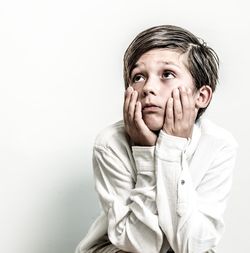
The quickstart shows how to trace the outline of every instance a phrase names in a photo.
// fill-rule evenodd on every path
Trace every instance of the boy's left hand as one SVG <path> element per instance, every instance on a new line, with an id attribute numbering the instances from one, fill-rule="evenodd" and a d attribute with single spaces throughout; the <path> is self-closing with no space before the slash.
<path id="1" fill-rule="evenodd" d="M 162 130 L 167 133 L 167 134 L 184 138 L 189 138 L 192 136 L 192 132 L 195 121 L 196 115 L 197 113 L 195 109 L 195 103 L 191 88 L 181 87 L 173 90 L 173 96 L 168 99 L 166 108 L 165 119 Z"/>

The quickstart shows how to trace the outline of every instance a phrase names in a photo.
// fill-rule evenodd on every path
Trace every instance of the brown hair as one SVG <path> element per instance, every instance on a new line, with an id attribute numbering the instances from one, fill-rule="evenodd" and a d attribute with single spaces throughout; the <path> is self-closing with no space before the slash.
<path id="1" fill-rule="evenodd" d="M 204 85 L 209 85 L 214 93 L 218 79 L 219 58 L 213 49 L 207 46 L 205 42 L 187 30 L 177 26 L 169 25 L 160 25 L 148 29 L 138 34 L 128 47 L 124 55 L 124 73 L 125 89 L 129 86 L 132 71 L 139 58 L 145 53 L 152 49 L 159 48 L 177 49 L 181 53 L 187 53 L 187 67 L 191 74 L 194 80 L 195 86 L 197 90 Z M 207 108 L 201 108 L 198 113 L 197 120 L 205 110 Z"/>

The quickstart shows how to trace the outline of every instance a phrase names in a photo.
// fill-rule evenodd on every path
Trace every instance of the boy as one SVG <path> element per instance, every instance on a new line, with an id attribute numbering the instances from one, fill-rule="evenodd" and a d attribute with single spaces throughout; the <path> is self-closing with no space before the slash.
<path id="1" fill-rule="evenodd" d="M 124 120 L 114 124 L 101 132 L 97 138 L 94 146 L 93 159 L 96 187 L 103 209 L 102 213 L 92 226 L 87 235 L 77 248 L 76 252 L 113 252 L 160 253 L 172 252 L 179 253 L 195 253 L 214 252 L 223 232 L 223 216 L 231 186 L 232 172 L 234 165 L 237 145 L 231 134 L 201 116 L 211 101 L 218 77 L 218 67 L 219 61 L 216 53 L 203 42 L 187 30 L 175 26 L 163 25 L 148 29 L 139 34 L 132 42 L 124 54 L 124 77 L 126 89 L 124 103 Z"/>

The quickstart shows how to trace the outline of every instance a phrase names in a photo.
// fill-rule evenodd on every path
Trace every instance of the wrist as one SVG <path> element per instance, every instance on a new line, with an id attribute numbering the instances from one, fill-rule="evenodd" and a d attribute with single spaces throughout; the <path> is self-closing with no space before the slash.
<path id="1" fill-rule="evenodd" d="M 163 127 L 162 130 L 165 134 L 172 136 L 181 138 L 190 139 L 192 136 L 192 129 L 188 131 L 184 131 L 180 132 L 176 131 L 171 131 Z"/>
<path id="2" fill-rule="evenodd" d="M 156 145 L 156 139 L 154 140 L 146 140 L 132 141 L 132 146 L 136 146 L 147 147 L 152 147 Z"/>

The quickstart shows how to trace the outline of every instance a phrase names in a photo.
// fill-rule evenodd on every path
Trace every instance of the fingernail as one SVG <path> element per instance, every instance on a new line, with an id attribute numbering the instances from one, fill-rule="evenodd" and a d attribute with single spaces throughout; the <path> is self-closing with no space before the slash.
<path id="1" fill-rule="evenodd" d="M 130 86 L 127 88 L 127 92 L 128 91 L 132 92 L 134 90 L 132 86 Z"/>

